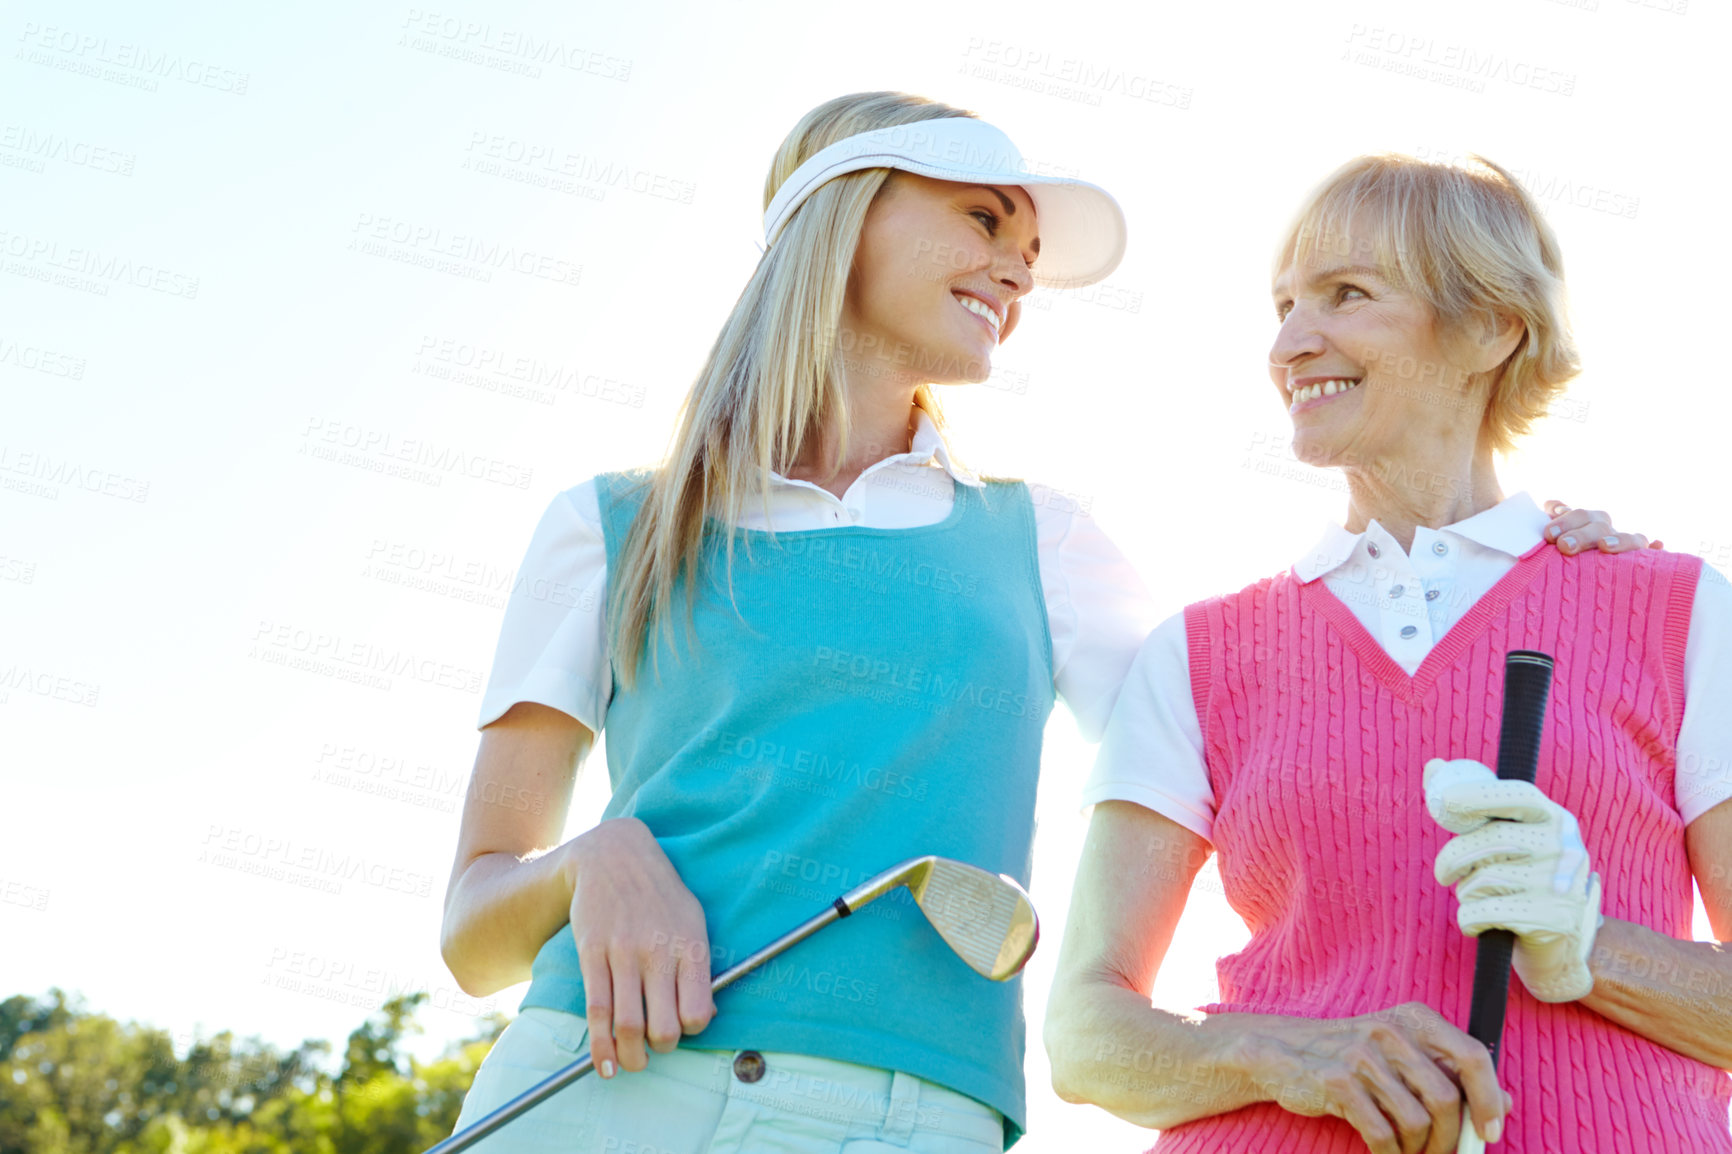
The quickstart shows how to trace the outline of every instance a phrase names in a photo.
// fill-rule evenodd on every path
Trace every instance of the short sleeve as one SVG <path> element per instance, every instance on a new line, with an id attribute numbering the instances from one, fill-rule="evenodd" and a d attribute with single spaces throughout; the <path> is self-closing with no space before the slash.
<path id="1" fill-rule="evenodd" d="M 1132 660 L 1156 619 L 1151 599 L 1138 573 L 1103 530 L 1074 497 L 1046 486 L 1030 485 L 1036 513 L 1037 554 L 1052 641 L 1056 691 L 1077 720 L 1079 730 L 1088 741 L 1099 741 Z"/>
<path id="2" fill-rule="evenodd" d="M 1192 694 L 1184 613 L 1179 613 L 1159 625 L 1139 649 L 1113 709 L 1092 774 L 1083 791 L 1084 807 L 1110 800 L 1131 801 L 1161 814 L 1210 841 L 1216 805 L 1207 770 L 1202 732 Z"/>
<path id="3" fill-rule="evenodd" d="M 1692 609 L 1684 662 L 1685 706 L 1677 743 L 1676 804 L 1685 825 L 1732 796 L 1732 713 L 1724 705 L 1732 696 L 1732 587 L 1721 573 L 1705 563 L 1701 569 Z"/>
<path id="4" fill-rule="evenodd" d="M 611 689 L 604 627 L 607 558 L 596 487 L 593 479 L 555 496 L 538 523 L 512 585 L 480 713 L 478 728 L 492 723 L 517 702 L 534 702 L 565 712 L 595 732 L 601 729 Z"/>

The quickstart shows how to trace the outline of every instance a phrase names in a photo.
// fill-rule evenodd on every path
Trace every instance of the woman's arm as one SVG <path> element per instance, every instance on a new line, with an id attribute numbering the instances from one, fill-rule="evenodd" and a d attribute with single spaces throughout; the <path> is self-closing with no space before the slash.
<path id="1" fill-rule="evenodd" d="M 1357 1129 L 1375 1154 L 1455 1148 L 1463 1083 L 1481 1133 L 1497 1134 L 1507 1106 L 1485 1048 L 1422 1004 L 1412 1003 L 1356 1018 L 1315 1020 L 1268 1015 L 1226 1014 L 1187 1017 L 1151 1007 L 1148 996 L 1198 870 L 1209 854 L 1208 843 L 1168 818 L 1133 803 L 1112 800 L 1096 806 L 1080 864 L 1044 1033 L 1056 1093 L 1068 1102 L 1091 1102 L 1139 1125 L 1162 1128 L 1269 1100 L 1304 1116 L 1340 1116 Z"/>
<path id="2" fill-rule="evenodd" d="M 574 887 L 569 848 L 560 844 L 578 764 L 593 744 L 593 732 L 563 712 L 533 703 L 519 703 L 484 730 L 462 815 L 455 860 L 445 900 L 441 938 L 442 956 L 462 990 L 479 997 L 528 979 L 535 954 L 567 920 Z"/>
<path id="3" fill-rule="evenodd" d="M 1076 878 L 1044 1031 L 1055 1091 L 1064 1101 L 1093 1103 L 1137 1124 L 1157 1128 L 1246 1105 L 1256 1098 L 1226 1092 L 1205 1102 L 1182 1100 L 1195 1072 L 1209 1073 L 1232 1064 L 1222 1045 L 1220 1018 L 1190 1019 L 1151 1007 L 1148 994 L 1180 918 L 1195 874 L 1211 853 L 1207 842 L 1166 817 L 1131 802 L 1107 801 L 1095 806 Z M 1195 1080 L 1208 1087 L 1223 1080 L 1205 1076 Z"/>
<path id="4" fill-rule="evenodd" d="M 608 820 L 560 845 L 578 764 L 593 742 L 592 731 L 561 711 L 522 701 L 485 729 L 464 811 L 441 931 L 441 953 L 461 988 L 476 997 L 529 978 L 536 952 L 568 923 L 574 936 L 585 986 L 592 1053 L 602 1076 L 646 1066 L 645 1046 L 667 1053 L 684 1033 L 699 1033 L 714 1016 L 704 913 L 644 824 L 633 817 Z"/>
<path id="5" fill-rule="evenodd" d="M 1721 1069 L 1732 1069 L 1732 951 L 1718 943 L 1679 940 L 1625 920 L 1607 918 L 1596 936 L 1589 964 L 1594 977 L 1593 989 L 1580 1004 L 1661 1045 Z M 1686 829 L 1687 849 L 1713 932 L 1722 943 L 1732 938 L 1732 801 L 1724 801 L 1693 821 Z"/>

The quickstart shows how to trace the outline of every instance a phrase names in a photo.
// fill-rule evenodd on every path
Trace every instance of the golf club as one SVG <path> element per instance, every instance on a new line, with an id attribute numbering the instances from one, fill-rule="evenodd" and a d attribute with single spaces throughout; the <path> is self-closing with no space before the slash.
<path id="1" fill-rule="evenodd" d="M 1507 653 L 1497 770 L 1499 779 L 1533 782 L 1536 775 L 1539 746 L 1554 665 L 1553 657 L 1543 653 L 1518 650 Z M 1514 935 L 1506 930 L 1488 930 L 1479 936 L 1468 1033 L 1487 1047 L 1495 1069 L 1508 1001 L 1509 977 Z M 1483 1154 L 1487 1146 L 1471 1122 L 1469 1110 L 1464 1099 L 1456 1154 Z"/>
<path id="2" fill-rule="evenodd" d="M 1006 981 L 1022 969 L 1038 942 L 1038 919 L 1027 894 L 1015 880 L 956 860 L 928 855 L 908 860 L 874 876 L 835 900 L 828 908 L 713 978 L 712 991 L 718 991 L 826 926 L 899 887 L 906 887 L 925 917 L 952 950 L 975 971 L 994 981 Z M 430 1149 L 424 1154 L 457 1154 L 594 1069 L 593 1057 L 586 1055 Z"/>

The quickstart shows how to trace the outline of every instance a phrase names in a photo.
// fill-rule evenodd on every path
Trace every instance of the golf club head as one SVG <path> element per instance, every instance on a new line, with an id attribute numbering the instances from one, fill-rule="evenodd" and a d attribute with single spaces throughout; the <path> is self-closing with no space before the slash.
<path id="1" fill-rule="evenodd" d="M 918 860 L 905 883 L 930 924 L 965 963 L 982 975 L 995 981 L 1006 981 L 1020 971 L 1034 951 L 1039 935 L 1038 917 L 1027 894 L 1015 880 L 952 859 L 930 856 Z"/>

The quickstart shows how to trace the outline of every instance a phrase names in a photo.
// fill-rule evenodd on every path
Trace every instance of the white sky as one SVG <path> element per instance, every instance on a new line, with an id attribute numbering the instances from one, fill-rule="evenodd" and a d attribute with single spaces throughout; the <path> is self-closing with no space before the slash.
<path id="1" fill-rule="evenodd" d="M 1725 10 L 1688 0 L 1470 0 L 1454 4 L 928 5 L 464 3 L 449 7 L 313 2 L 243 17 L 227 4 L 6 3 L 0 95 L 0 993 L 77 989 L 100 1011 L 176 1029 L 339 1040 L 395 985 L 434 991 L 424 1051 L 473 1027 L 437 953 L 437 928 L 483 679 L 500 623 L 499 594 L 550 496 L 595 472 L 653 460 L 694 370 L 756 259 L 762 179 L 774 147 L 806 108 L 841 92 L 900 87 L 975 109 L 1010 133 L 1033 163 L 1072 170 L 1117 192 L 1131 222 L 1129 255 L 1105 287 L 1034 306 L 1000 357 L 996 386 L 947 393 L 959 446 L 973 465 L 1075 492 L 1121 542 L 1167 610 L 1284 567 L 1345 504 L 1334 478 L 1293 465 L 1263 364 L 1274 329 L 1266 282 L 1272 242 L 1302 192 L 1341 161 L 1367 150 L 1485 154 L 1528 177 L 1564 243 L 1586 371 L 1565 407 L 1502 472 L 1506 488 L 1614 510 L 1619 523 L 1728 565 L 1723 389 L 1706 370 L 1724 326 L 1717 284 L 1729 254 L 1723 148 Z M 1152 1135 L 1051 1095 L 1039 1029 L 1084 823 L 1073 802 L 1091 756 L 1061 709 L 1049 730 L 1033 889 L 1046 939 L 1029 970 L 1031 1133 L 1022 1150 L 1139 1149 Z M 1194 1006 L 1213 996 L 1213 958 L 1243 944 L 1241 924 L 1206 885 L 1195 895 L 1155 994 L 1161 1005 Z M 362 685 L 274 662 L 314 635 L 441 663 L 439 674 Z M 457 449 L 483 476 L 399 477 L 312 456 L 325 437 L 368 442 L 368 455 Z M 527 399 L 449 372 L 477 349 L 562 367 L 570 388 Z M 445 271 L 410 263 L 437 245 L 467 252 L 475 240 L 535 254 L 541 276 L 455 258 Z M 347 857 L 365 867 L 333 894 L 245 870 Z M 561 44 L 576 66 L 509 71 L 526 36 Z M 580 174 L 564 191 L 509 179 L 542 170 L 507 159 L 533 151 Z M 569 832 L 593 823 L 606 798 L 599 760 L 581 785 Z"/>

